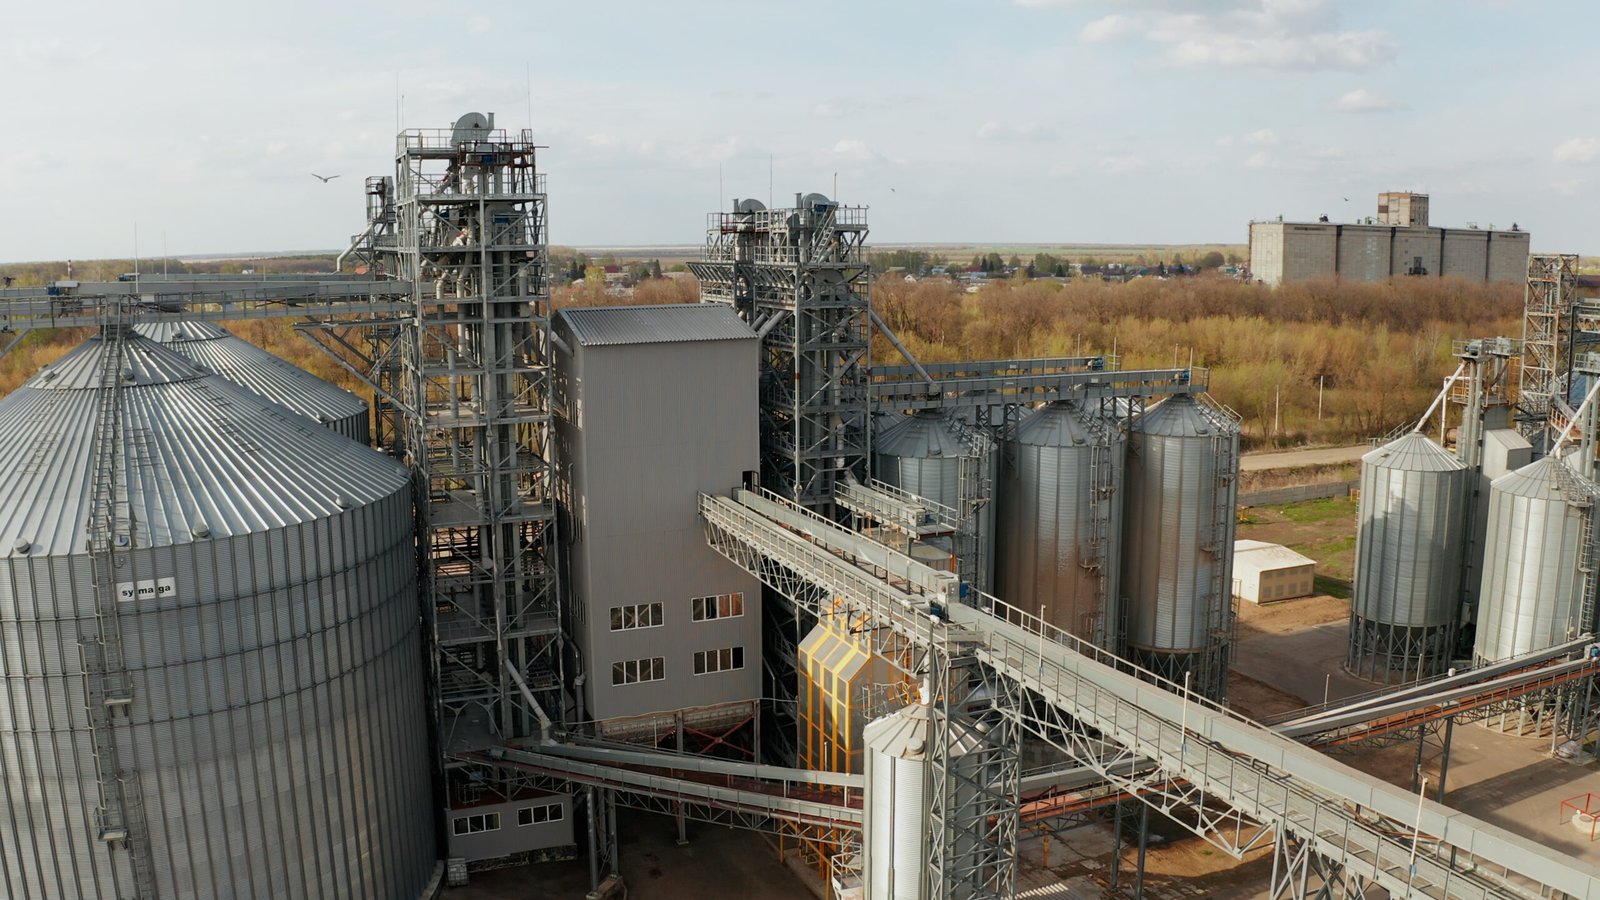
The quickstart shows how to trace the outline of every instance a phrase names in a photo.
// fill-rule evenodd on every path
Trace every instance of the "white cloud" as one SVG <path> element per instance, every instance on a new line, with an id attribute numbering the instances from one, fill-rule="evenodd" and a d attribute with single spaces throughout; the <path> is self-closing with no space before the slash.
<path id="1" fill-rule="evenodd" d="M 1163 48 L 1164 59 L 1172 65 L 1317 70 L 1365 70 L 1389 61 L 1397 55 L 1397 45 L 1388 32 L 1376 29 L 1357 30 L 1343 29 L 1337 0 L 1215 0 L 1202 4 L 1180 0 L 1124 0 L 1116 5 L 1119 11 L 1091 21 L 1080 30 L 1079 39 L 1085 43 L 1101 43 L 1137 35 Z M 1092 0 L 1013 0 L 1019 5 L 1032 8 L 1087 6 Z"/>
<path id="2" fill-rule="evenodd" d="M 1331 103 L 1328 108 L 1333 111 L 1354 113 L 1391 111 L 1402 109 L 1403 105 L 1383 97 L 1364 88 L 1359 88 L 1347 92 Z"/>
<path id="3" fill-rule="evenodd" d="M 858 139 L 841 139 L 821 155 L 824 160 L 837 162 L 858 163 L 870 162 L 882 159 L 881 155 L 874 151 L 865 141 Z"/>
<path id="4" fill-rule="evenodd" d="M 1141 157 L 1129 154 L 1107 155 L 1098 160 L 1097 165 L 1102 171 L 1113 174 L 1121 174 L 1135 172 L 1143 169 L 1148 165 L 1148 161 Z"/>
<path id="5" fill-rule="evenodd" d="M 1054 136 L 1052 131 L 1036 122 L 1028 122 L 1016 124 L 988 121 L 978 128 L 975 136 L 981 140 L 992 141 L 1024 141 L 1045 139 Z"/>
<path id="6" fill-rule="evenodd" d="M 1167 59 L 1176 65 L 1316 70 L 1360 70 L 1367 69 L 1392 59 L 1396 52 L 1395 44 L 1385 32 L 1375 30 L 1301 35 L 1278 33 L 1253 34 L 1221 31 L 1196 31 L 1180 37 L 1172 30 L 1163 29 L 1158 34 L 1171 36 Z"/>
<path id="7" fill-rule="evenodd" d="M 1111 14 L 1090 22 L 1080 30 L 1080 39 L 1087 43 L 1101 43 L 1115 40 L 1138 33 L 1141 29 L 1141 23 L 1136 18 L 1119 14 Z"/>
<path id="8" fill-rule="evenodd" d="M 488 16 L 480 14 L 476 14 L 468 17 L 467 22 L 467 27 L 470 34 L 484 34 L 489 32 L 491 25 L 491 21 Z"/>
<path id="9" fill-rule="evenodd" d="M 1230 147 L 1236 144 L 1245 145 L 1268 145 L 1278 143 L 1280 139 L 1276 132 L 1268 128 L 1264 128 L 1241 136 L 1225 135 L 1215 139 L 1215 145 L 1221 147 Z"/>
<path id="10" fill-rule="evenodd" d="M 1593 163 L 1600 159 L 1600 138 L 1574 138 L 1566 141 L 1555 147 L 1552 156 L 1556 162 L 1571 164 L 1586 164 Z"/>
<path id="11" fill-rule="evenodd" d="M 848 110 L 841 104 L 826 102 L 814 104 L 810 111 L 812 117 L 825 119 L 840 118 L 848 114 Z"/>

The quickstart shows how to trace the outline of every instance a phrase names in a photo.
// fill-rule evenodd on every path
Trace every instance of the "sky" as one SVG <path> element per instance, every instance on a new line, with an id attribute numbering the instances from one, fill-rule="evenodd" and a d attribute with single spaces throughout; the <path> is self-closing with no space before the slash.
<path id="1" fill-rule="evenodd" d="M 750 3 L 719 0 L 429 3 L 59 0 L 9 6 L 0 39 L 0 209 L 0 261 L 343 248 L 364 225 L 362 178 L 392 171 L 396 127 L 445 128 L 466 111 L 495 112 L 497 127 L 533 130 L 549 180 L 552 243 L 583 246 L 699 243 L 707 213 L 741 196 L 792 203 L 794 192 L 819 191 L 869 209 L 872 243 L 1245 243 L 1250 219 L 1373 216 L 1378 191 L 1429 191 L 1433 224 L 1526 228 L 1537 251 L 1600 253 L 1600 94 L 1589 52 L 1600 16 L 1595 0 L 871 0 Z"/>

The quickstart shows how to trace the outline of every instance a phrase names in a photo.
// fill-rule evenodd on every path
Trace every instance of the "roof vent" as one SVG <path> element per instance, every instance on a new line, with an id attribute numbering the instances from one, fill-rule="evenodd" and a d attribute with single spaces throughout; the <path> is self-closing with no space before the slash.
<path id="1" fill-rule="evenodd" d="M 335 503 L 342 509 L 349 509 L 353 505 L 353 501 L 349 497 L 341 495 L 336 498 Z"/>
<path id="2" fill-rule="evenodd" d="M 30 542 L 23 538 L 19 538 L 14 541 L 13 548 L 14 552 L 19 555 L 27 555 L 31 550 L 31 546 Z"/>
<path id="3" fill-rule="evenodd" d="M 199 521 L 190 530 L 191 536 L 198 539 L 205 539 L 211 537 L 211 530 L 208 524 L 203 521 Z"/>

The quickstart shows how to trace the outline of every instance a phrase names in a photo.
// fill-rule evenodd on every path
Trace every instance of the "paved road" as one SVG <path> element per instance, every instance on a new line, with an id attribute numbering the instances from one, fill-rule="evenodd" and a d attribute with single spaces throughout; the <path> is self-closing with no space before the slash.
<path id="1" fill-rule="evenodd" d="M 1373 691 L 1379 687 L 1350 675 L 1341 668 L 1346 656 L 1348 626 L 1344 620 L 1317 625 L 1287 634 L 1256 634 L 1238 640 L 1231 664 L 1234 669 L 1256 680 L 1299 698 L 1307 704 L 1322 703 L 1325 688 L 1331 700 Z"/>
<path id="2" fill-rule="evenodd" d="M 1356 461 L 1373 448 L 1368 443 L 1356 446 L 1263 453 L 1248 453 L 1241 456 L 1241 471 L 1253 471 L 1344 463 Z"/>

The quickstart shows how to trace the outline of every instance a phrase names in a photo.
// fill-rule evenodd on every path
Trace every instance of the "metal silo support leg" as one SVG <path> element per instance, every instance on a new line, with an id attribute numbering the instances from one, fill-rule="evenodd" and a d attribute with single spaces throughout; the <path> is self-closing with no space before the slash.
<path id="1" fill-rule="evenodd" d="M 1455 716 L 1450 716 L 1445 719 L 1443 747 L 1440 763 L 1440 771 L 1435 800 L 1440 803 L 1444 802 L 1446 787 L 1446 780 L 1450 759 L 1450 754 L 1455 720 Z"/>
<path id="2" fill-rule="evenodd" d="M 588 815 L 589 847 L 589 867 L 591 886 L 591 893 L 597 893 L 600 881 L 599 872 L 600 836 L 600 817 L 596 803 L 596 792 L 594 786 L 584 788 Z"/>
<path id="3" fill-rule="evenodd" d="M 1134 897 L 1139 898 L 1144 897 L 1144 880 L 1146 864 L 1146 855 L 1148 839 L 1148 821 L 1149 805 L 1141 802 L 1140 807 L 1139 841 L 1135 877 L 1135 886 Z"/>
<path id="4" fill-rule="evenodd" d="M 616 820 L 616 791 L 606 791 L 606 812 L 609 866 L 611 875 L 620 877 L 620 862 L 619 841 Z"/>
<path id="5" fill-rule="evenodd" d="M 1116 896 L 1119 886 L 1119 882 L 1122 842 L 1123 810 L 1122 796 L 1119 792 L 1114 804 L 1112 836 L 1113 843 L 1108 875 L 1108 891 L 1111 896 Z"/>

